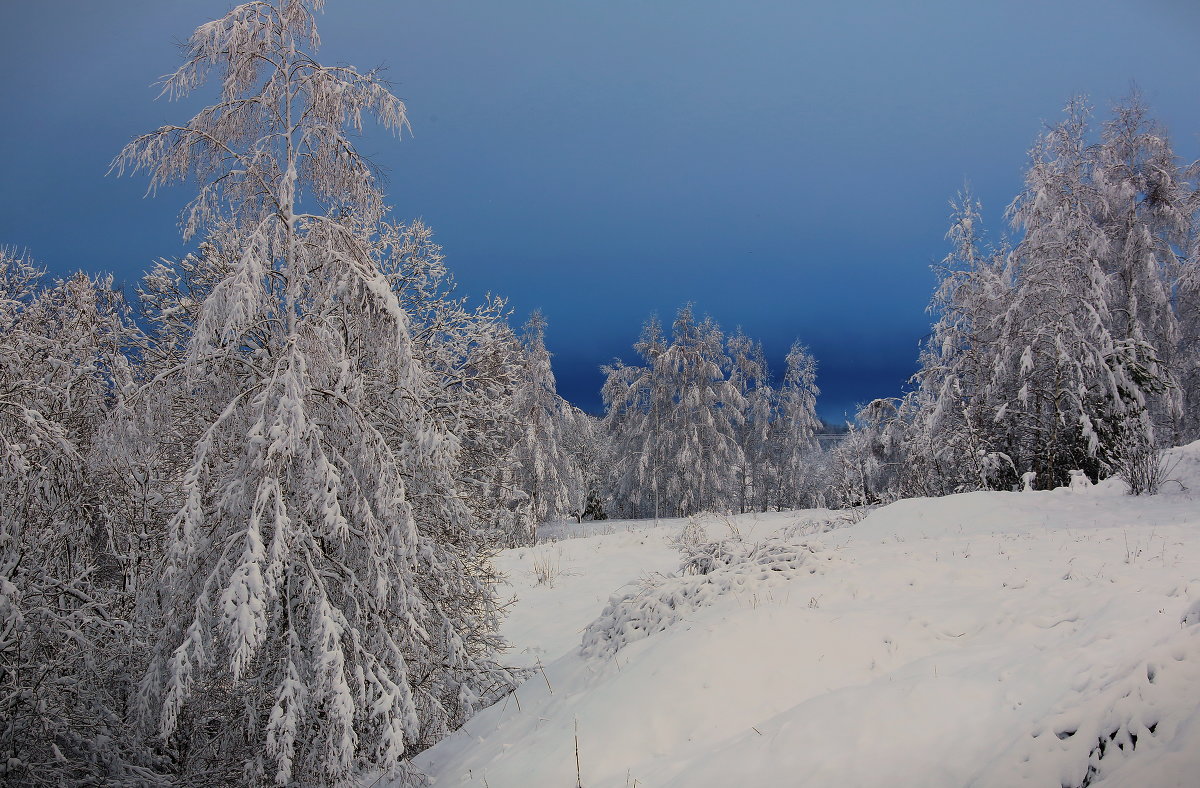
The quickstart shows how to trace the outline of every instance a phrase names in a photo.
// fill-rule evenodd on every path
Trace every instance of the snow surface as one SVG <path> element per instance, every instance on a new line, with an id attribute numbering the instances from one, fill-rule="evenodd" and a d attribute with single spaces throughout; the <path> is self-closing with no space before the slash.
<path id="1" fill-rule="evenodd" d="M 505 627 L 513 664 L 540 667 L 513 695 L 481 713 L 413 763 L 437 786 L 633 788 L 760 786 L 1200 786 L 1200 478 L 1200 443 L 1176 451 L 1175 482 L 1156 497 L 1131 498 L 1116 479 L 1089 488 L 1023 493 L 980 493 L 896 502 L 853 524 L 827 511 L 793 512 L 642 523 L 602 523 L 562 528 L 560 541 L 504 552 L 499 561 L 516 598 Z M 691 552 L 720 557 L 679 574 L 681 536 Z"/>

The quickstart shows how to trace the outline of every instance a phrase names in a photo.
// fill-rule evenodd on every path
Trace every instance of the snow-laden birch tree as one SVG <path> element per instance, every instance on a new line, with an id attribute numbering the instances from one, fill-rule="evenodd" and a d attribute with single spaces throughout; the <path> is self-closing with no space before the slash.
<path id="1" fill-rule="evenodd" d="M 146 610 L 159 634 L 139 702 L 155 733 L 172 748 L 180 776 L 191 784 L 348 784 L 360 767 L 401 768 L 405 757 L 460 723 L 501 677 L 489 660 L 495 641 L 495 615 L 479 550 L 456 496 L 445 497 L 452 509 L 435 528 L 418 522 L 413 502 L 424 486 L 448 488 L 459 442 L 422 407 L 429 377 L 417 358 L 406 314 L 381 266 L 383 199 L 370 164 L 356 152 L 350 138 L 369 116 L 396 134 L 407 126 L 405 107 L 373 73 L 320 65 L 312 56 L 319 42 L 314 20 L 323 0 L 266 0 L 237 6 L 222 18 L 199 27 L 185 45 L 185 63 L 163 82 L 167 96 L 184 96 L 216 74 L 221 98 L 184 124 L 166 126 L 132 141 L 114 161 L 114 170 L 149 172 L 152 190 L 175 181 L 195 179 L 201 188 L 181 216 L 185 238 L 205 231 L 224 268 L 205 290 L 178 365 L 157 377 L 211 399 L 181 480 L 181 505 L 169 524 L 160 592 L 147 598 Z"/>
<path id="2" fill-rule="evenodd" d="M 667 513 L 682 516 L 706 509 L 723 510 L 737 506 L 737 470 L 742 464 L 741 450 L 736 440 L 735 427 L 741 423 L 744 400 L 725 374 L 729 363 L 721 330 L 711 318 L 696 319 L 690 304 L 678 310 L 669 344 L 656 317 L 648 321 L 635 348 L 646 363 L 638 368 L 617 363 L 605 368 L 607 378 L 603 392 L 606 406 L 606 428 L 613 437 L 616 455 L 614 490 L 622 510 L 631 515 L 654 516 Z"/>
<path id="3" fill-rule="evenodd" d="M 1103 124 L 1101 143 L 1095 149 L 1092 179 L 1108 242 L 1108 253 L 1101 262 L 1108 277 L 1110 329 L 1140 368 L 1133 371 L 1142 379 L 1143 415 L 1149 427 L 1139 431 L 1151 449 L 1156 439 L 1173 444 L 1183 439 L 1183 400 L 1180 373 L 1188 353 L 1182 351 L 1180 321 L 1173 302 L 1176 282 L 1181 272 L 1193 218 L 1192 187 L 1186 182 L 1165 130 L 1154 121 L 1137 93 L 1114 107 L 1112 118 Z"/>
<path id="4" fill-rule="evenodd" d="M 929 308 L 936 316 L 931 338 L 922 351 L 917 391 L 905 400 L 907 443 L 911 468 L 923 466 L 931 495 L 978 487 L 1011 489 L 1030 471 L 1041 488 L 1065 484 L 1068 470 L 1083 469 L 1094 477 L 1153 463 L 1162 444 L 1189 440 L 1193 433 L 1186 400 L 1194 391 L 1195 343 L 1187 340 L 1190 313 L 1188 242 L 1194 237 L 1195 191 L 1185 180 L 1165 131 L 1152 121 L 1137 95 L 1116 106 L 1097 144 L 1088 144 L 1090 108 L 1079 98 L 1068 103 L 1065 120 L 1045 131 L 1032 150 L 1025 188 L 1007 211 L 1021 239 L 1013 251 L 983 246 L 978 205 L 966 194 L 955 207 L 949 238 L 955 247 L 938 270 L 940 283 Z"/>
<path id="5" fill-rule="evenodd" d="M 784 508 L 794 508 L 823 505 L 820 491 L 824 481 L 814 477 L 816 457 L 819 447 L 815 436 L 821 425 L 816 413 L 816 405 L 819 389 L 816 384 L 817 361 L 804 345 L 795 341 L 785 359 L 786 366 L 782 384 L 779 389 L 771 429 L 771 451 L 778 481 L 777 505 Z"/>
<path id="6" fill-rule="evenodd" d="M 582 511 L 584 492 L 581 471 L 566 447 L 566 432 L 572 428 L 573 415 L 571 407 L 557 392 L 549 353 L 545 346 L 546 321 L 539 309 L 535 310 L 523 328 L 520 338 L 524 362 L 514 396 L 513 413 L 519 435 L 514 451 L 520 487 L 529 495 L 534 524 L 567 517 L 574 511 Z M 529 542 L 533 541 L 537 534 L 530 533 Z"/>
<path id="7" fill-rule="evenodd" d="M 1176 312 L 1179 321 L 1180 339 L 1177 356 L 1178 364 L 1178 375 L 1182 389 L 1183 410 L 1182 431 L 1182 441 L 1188 441 L 1200 438 L 1200 234 L 1193 229 L 1186 258 L 1181 261 L 1180 269 L 1175 279 L 1175 298 Z M 1200 177 L 1200 162 L 1194 165 L 1195 175 Z M 1200 191 L 1193 196 L 1194 204 L 1200 203 Z"/>
<path id="8" fill-rule="evenodd" d="M 981 206 L 967 189 L 952 204 L 951 224 L 946 236 L 953 249 L 935 270 L 939 281 L 928 309 L 935 317 L 930 335 L 920 354 L 920 369 L 913 379 L 918 386 L 913 403 L 916 409 L 910 429 L 910 452 L 913 463 L 923 466 L 927 494 L 939 495 L 982 487 L 1011 488 L 1016 480 L 1011 459 L 1006 452 L 1011 447 L 1003 421 L 995 418 L 1003 401 L 992 401 L 995 391 L 989 386 L 1001 349 L 998 331 L 1012 288 L 1006 265 L 1007 250 L 988 247 L 983 230 Z"/>
<path id="9" fill-rule="evenodd" d="M 459 445 L 453 477 L 457 488 L 453 493 L 421 485 L 415 501 L 422 509 L 417 522 L 443 521 L 443 501 L 450 495 L 466 504 L 473 522 L 485 527 L 485 542 L 498 545 L 522 542 L 533 520 L 527 495 L 516 487 L 513 449 L 518 438 L 513 415 L 515 391 L 524 366 L 518 340 L 507 322 L 508 310 L 505 299 L 489 296 L 473 306 L 456 293 L 456 284 L 445 264 L 441 247 L 433 241 L 431 229 L 420 220 L 404 225 L 383 224 L 384 271 L 409 318 L 415 353 L 427 372 L 427 384 L 422 400 L 426 412 L 443 430 L 458 437 Z"/>
<path id="10" fill-rule="evenodd" d="M 734 430 L 743 463 L 737 470 L 736 493 L 738 511 L 743 513 L 755 509 L 766 511 L 777 487 L 777 480 L 770 463 L 769 444 L 776 393 L 771 386 L 770 373 L 761 342 L 747 337 L 740 327 L 726 340 L 727 352 L 730 363 L 729 381 L 741 397 L 743 408 Z"/>
<path id="11" fill-rule="evenodd" d="M 1038 487 L 1065 485 L 1069 470 L 1083 469 L 1095 477 L 1109 474 L 1134 459 L 1152 457 L 1160 430 L 1179 436 L 1182 413 L 1176 361 L 1180 332 L 1172 295 L 1181 247 L 1190 227 L 1188 192 L 1163 133 L 1146 120 L 1144 108 L 1136 99 L 1120 107 L 1095 147 L 1087 143 L 1089 108 L 1077 98 L 1067 106 L 1066 118 L 1040 137 L 1031 154 L 1025 189 L 1007 211 L 1022 240 L 1013 250 L 983 248 L 978 207 L 967 194 L 956 207 L 949 236 L 955 248 L 939 270 L 939 285 L 929 309 L 937 316 L 916 377 L 919 389 L 904 401 L 906 442 L 912 468 L 924 465 L 930 495 L 976 487 L 1013 488 L 1024 474 L 1033 471 Z"/>
<path id="12" fill-rule="evenodd" d="M 1113 332 L 1111 281 L 1102 263 L 1111 255 L 1111 243 L 1099 210 L 1097 188 L 1091 174 L 1085 137 L 1090 109 L 1078 98 L 1067 106 L 1066 118 L 1043 136 L 1033 150 L 1025 188 L 1008 209 L 1012 222 L 1025 235 L 1012 254 L 1014 293 L 999 324 L 999 357 L 992 385 L 1001 409 L 995 419 L 1011 425 L 1013 437 L 1011 456 L 1019 472 L 1035 471 L 1039 487 L 1065 486 L 1070 469 L 1084 469 L 1094 478 L 1107 472 L 1121 444 L 1153 442 L 1152 426 L 1146 416 L 1146 397 L 1161 383 L 1147 357 L 1148 346 Z"/>
<path id="13" fill-rule="evenodd" d="M 672 326 L 672 342 L 659 359 L 673 397 L 663 425 L 663 455 L 668 465 L 666 496 L 680 516 L 707 509 L 718 510 L 732 508 L 736 499 L 731 471 L 744 463 L 735 435 L 745 409 L 744 400 L 726 376 L 729 361 L 724 351 L 724 337 L 717 324 L 709 316 L 697 321 L 689 303 L 680 309 Z"/>
<path id="14" fill-rule="evenodd" d="M 913 494 L 906 484 L 908 458 L 905 451 L 904 399 L 876 399 L 858 409 L 848 434 L 830 453 L 830 494 L 836 504 L 843 506 L 859 506 L 890 502 Z"/>
<path id="15" fill-rule="evenodd" d="M 662 431 L 664 415 L 670 404 L 671 394 L 658 360 L 668 346 L 659 320 L 655 314 L 644 324 L 638 341 L 634 347 L 644 361 L 644 366 L 627 365 L 618 359 L 602 368 L 606 377 L 602 392 L 606 415 L 601 428 L 609 437 L 614 459 L 609 471 L 609 485 L 613 492 L 616 512 L 629 517 L 659 517 L 663 510 L 661 493 L 665 483 Z"/>

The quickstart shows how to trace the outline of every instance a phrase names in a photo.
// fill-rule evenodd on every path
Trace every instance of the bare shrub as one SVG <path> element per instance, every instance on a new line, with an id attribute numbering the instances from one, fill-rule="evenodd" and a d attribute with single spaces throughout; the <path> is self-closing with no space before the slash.
<path id="1" fill-rule="evenodd" d="M 1127 484 L 1131 495 L 1153 495 L 1158 493 L 1160 485 L 1167 480 L 1175 465 L 1165 453 L 1144 440 L 1130 440 L 1125 442 L 1113 463 L 1115 474 Z"/>
<path id="2" fill-rule="evenodd" d="M 544 585 L 553 589 L 556 580 L 561 574 L 561 547 L 552 551 L 548 549 L 538 552 L 532 559 L 532 569 L 537 585 Z"/>

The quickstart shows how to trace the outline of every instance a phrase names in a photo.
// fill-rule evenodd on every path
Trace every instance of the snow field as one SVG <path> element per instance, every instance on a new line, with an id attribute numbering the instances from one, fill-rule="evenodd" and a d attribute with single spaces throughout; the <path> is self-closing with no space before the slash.
<path id="1" fill-rule="evenodd" d="M 1200 779 L 1200 503 L 1178 487 L 1154 498 L 1130 499 L 1115 480 L 1087 490 L 1016 494 L 984 493 L 897 502 L 852 525 L 831 522 L 829 512 L 792 512 L 699 521 L 709 540 L 742 536 L 725 547 L 734 557 L 703 574 L 673 575 L 682 557 L 674 545 L 689 523 L 672 520 L 657 528 L 610 524 L 611 533 L 505 552 L 499 561 L 517 598 L 506 625 L 514 665 L 541 666 L 515 694 L 469 720 L 465 728 L 415 759 L 435 785 L 506 787 L 583 785 L 587 788 L 737 786 L 1080 786 L 1084 785 L 1195 786 Z M 1200 445 L 1183 450 L 1174 474 L 1193 490 L 1200 489 Z M 546 554 L 560 561 L 554 584 L 538 583 L 532 564 Z"/>

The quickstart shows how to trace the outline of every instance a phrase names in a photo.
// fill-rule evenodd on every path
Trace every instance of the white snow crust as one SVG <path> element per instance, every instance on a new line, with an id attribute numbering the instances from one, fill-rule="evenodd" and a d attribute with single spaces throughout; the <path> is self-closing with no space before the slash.
<path id="1" fill-rule="evenodd" d="M 1200 470 L 1200 443 L 1175 451 L 1174 479 L 1158 497 L 1130 498 L 1116 479 L 1085 489 L 1022 493 L 977 493 L 897 502 L 853 524 L 834 511 L 806 511 L 642 523 L 594 523 L 560 528 L 558 541 L 505 552 L 499 559 L 515 598 L 506 626 L 511 663 L 536 669 L 526 684 L 414 761 L 435 786 L 638 788 L 757 786 L 1200 786 Z M 710 556 L 681 573 L 681 539 L 688 554 Z M 555 567 L 552 582 L 537 581 L 536 562 Z"/>

